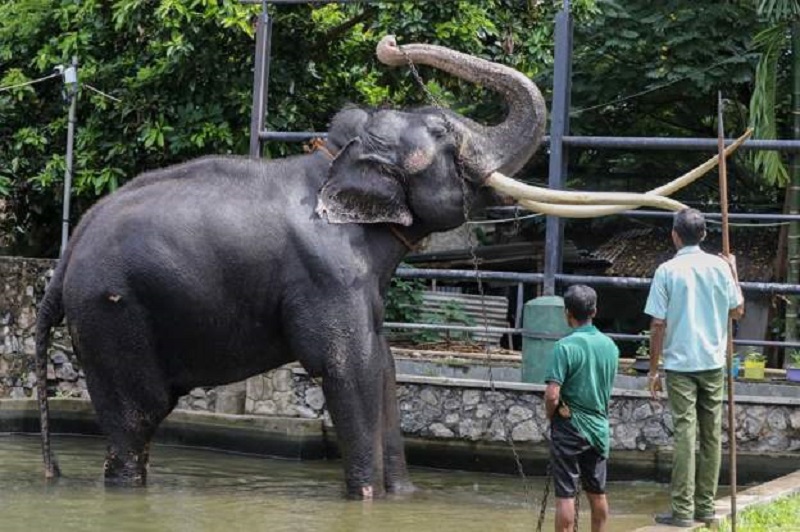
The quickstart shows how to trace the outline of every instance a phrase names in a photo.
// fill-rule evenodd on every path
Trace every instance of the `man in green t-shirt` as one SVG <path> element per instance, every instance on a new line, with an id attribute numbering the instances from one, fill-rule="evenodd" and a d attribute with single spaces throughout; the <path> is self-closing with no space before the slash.
<path id="1" fill-rule="evenodd" d="M 547 385 L 545 396 L 547 415 L 551 422 L 550 448 L 551 452 L 550 470 L 557 500 L 555 531 L 573 531 L 574 519 L 574 501 L 580 477 L 591 506 L 592 532 L 604 531 L 608 515 L 608 506 L 605 492 L 607 460 L 610 446 L 609 435 L 608 406 L 618 365 L 619 350 L 612 340 L 597 329 L 592 323 L 596 310 L 597 295 L 593 289 L 584 285 L 573 285 L 566 291 L 564 298 L 566 319 L 573 332 L 555 344 L 552 361 L 545 378 Z"/>

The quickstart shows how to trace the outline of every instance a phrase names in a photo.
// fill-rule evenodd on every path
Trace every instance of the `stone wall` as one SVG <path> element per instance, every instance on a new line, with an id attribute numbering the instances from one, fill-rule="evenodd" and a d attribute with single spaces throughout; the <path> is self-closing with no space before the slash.
<path id="1" fill-rule="evenodd" d="M 36 396 L 36 376 L 34 370 L 36 305 L 43 295 L 46 284 L 51 277 L 55 261 L 44 259 L 25 259 L 0 257 L 0 372 L 0 397 L 22 398 Z M 87 397 L 84 375 L 75 361 L 65 327 L 54 328 L 51 337 L 51 346 L 49 351 L 48 378 L 53 394 L 66 397 Z"/>
<path id="2" fill-rule="evenodd" d="M 398 391 L 402 428 L 406 434 L 425 438 L 491 442 L 510 439 L 519 442 L 542 443 L 546 435 L 542 385 L 502 382 L 493 387 L 488 381 L 398 374 Z M 52 271 L 54 261 L 0 257 L 0 397 L 29 397 L 35 395 L 35 376 L 33 369 L 35 308 Z M 288 366 L 234 385 L 195 390 L 180 400 L 179 409 L 321 419 L 330 424 L 321 387 L 297 366 Z M 800 451 L 800 398 L 774 397 L 737 397 L 737 438 L 740 450 L 775 452 Z M 618 450 L 647 450 L 669 448 L 671 441 L 672 421 L 663 404 L 650 401 L 646 390 L 615 390 L 611 406 L 612 448 Z M 66 332 L 62 327 L 54 329 L 48 372 L 51 394 L 88 398 L 83 374 L 73 356 Z"/>
<path id="3" fill-rule="evenodd" d="M 540 443 L 548 438 L 543 398 L 544 385 L 501 382 L 493 386 L 486 381 L 405 375 L 398 375 L 398 397 L 401 414 L 401 425 L 405 434 L 426 438 L 492 442 L 512 440 L 516 442 Z M 800 450 L 800 398 L 738 397 L 736 408 L 738 448 L 743 451 L 783 452 Z M 671 449 L 672 418 L 664 402 L 653 402 L 645 390 L 615 390 L 610 407 L 612 450 L 644 450 Z M 321 389 L 301 368 L 283 369 L 248 379 L 245 413 L 300 417 L 321 417 L 330 424 Z M 727 431 L 727 416 L 723 417 L 723 427 Z M 727 447 L 727 435 L 723 434 L 723 444 Z"/>

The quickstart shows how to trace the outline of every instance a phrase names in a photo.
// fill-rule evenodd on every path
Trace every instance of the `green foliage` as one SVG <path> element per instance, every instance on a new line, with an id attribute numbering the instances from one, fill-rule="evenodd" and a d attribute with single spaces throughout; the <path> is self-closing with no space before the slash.
<path id="1" fill-rule="evenodd" d="M 436 312 L 427 312 L 422 314 L 422 323 L 444 325 L 444 324 L 474 326 L 474 321 L 464 310 L 463 306 L 458 301 L 448 301 L 441 306 Z M 470 333 L 465 331 L 420 331 L 415 335 L 414 340 L 418 343 L 431 343 L 444 341 L 448 342 L 455 341 L 469 341 L 471 337 Z"/>
<path id="2" fill-rule="evenodd" d="M 757 362 L 766 362 L 766 357 L 762 353 L 755 351 L 750 352 L 746 353 L 744 358 L 746 361 Z"/>
<path id="3" fill-rule="evenodd" d="M 800 495 L 792 495 L 769 503 L 748 508 L 738 513 L 737 518 L 737 532 L 765 532 L 777 530 L 793 530 L 800 521 Z M 719 529 L 722 532 L 729 532 L 731 528 L 730 521 L 724 520 Z"/>
<path id="4" fill-rule="evenodd" d="M 385 321 L 392 322 L 403 322 L 412 323 L 417 322 L 421 317 L 422 293 L 425 287 L 424 282 L 419 279 L 404 279 L 393 277 L 385 301 Z"/>
<path id="5" fill-rule="evenodd" d="M 669 0 L 657 4 L 644 0 L 598 0 L 598 13 L 590 22 L 575 27 L 571 129 L 572 134 L 646 136 L 716 137 L 717 90 L 721 90 L 726 101 L 724 119 L 728 135 L 739 135 L 748 124 L 747 113 L 757 56 L 752 50 L 751 37 L 764 28 L 751 0 L 724 2 L 693 2 L 685 0 Z M 643 191 L 684 172 L 707 158 L 707 153 L 678 152 L 666 154 L 662 151 L 572 150 L 570 164 L 572 179 L 586 188 Z M 777 192 L 768 184 L 764 184 L 745 156 L 738 155 L 729 161 L 730 180 L 738 185 L 731 189 L 732 209 L 747 201 L 773 203 Z M 718 200 L 718 190 L 712 179 L 702 180 L 678 193 L 677 199 L 696 205 Z"/>
<path id="6" fill-rule="evenodd" d="M 121 100 L 115 102 L 85 88 L 80 93 L 75 154 L 74 220 L 97 199 L 143 171 L 214 153 L 245 154 L 248 146 L 252 82 L 254 21 L 260 5 L 245 6 L 234 0 L 6 0 L 0 4 L 0 87 L 44 76 L 77 55 L 80 80 Z M 333 114 L 346 103 L 401 106 L 429 103 L 406 69 L 390 69 L 376 62 L 374 46 L 387 33 L 397 34 L 399 42 L 433 42 L 511 65 L 534 77 L 548 71 L 552 64 L 552 20 L 561 3 L 512 0 L 460 0 L 444 2 L 399 1 L 368 5 L 359 3 L 271 7 L 273 34 L 267 125 L 272 130 L 324 130 Z M 16 237 L 11 252 L 52 256 L 57 248 L 66 133 L 66 108 L 61 97 L 61 80 L 56 78 L 39 84 L 0 93 L 0 195 L 8 203 L 1 231 Z M 498 97 L 430 69 L 421 70 L 429 89 L 457 110 L 487 121 L 499 121 L 504 111 Z M 590 19 L 595 13 L 595 0 L 577 0 L 572 3 L 579 23 Z M 301 152 L 297 144 L 269 143 L 268 155 L 281 156 Z"/>
<path id="7" fill-rule="evenodd" d="M 800 350 L 792 349 L 787 354 L 788 366 L 794 368 L 800 368 Z"/>
<path id="8" fill-rule="evenodd" d="M 79 80 L 120 99 L 116 102 L 83 88 L 79 97 L 75 150 L 75 205 L 79 213 L 98 198 L 144 170 L 160 167 L 204 154 L 243 152 L 247 142 L 247 98 L 252 78 L 252 29 L 250 20 L 254 7 L 246 7 L 233 0 L 163 0 L 156 2 L 121 0 L 111 3 L 98 0 L 10 0 L 0 4 L 0 87 L 49 74 L 56 65 L 68 63 L 74 55 L 79 61 Z M 3 230 L 18 236 L 14 251 L 52 255 L 57 237 L 66 135 L 66 107 L 61 95 L 62 81 L 58 78 L 0 94 L 0 194 L 6 198 L 8 211 Z"/>
<path id="9" fill-rule="evenodd" d="M 648 337 L 640 341 L 639 345 L 636 350 L 636 356 L 643 358 L 650 358 L 649 342 L 650 330 L 644 330 L 639 333 Z"/>
<path id="10" fill-rule="evenodd" d="M 778 139 L 778 126 L 776 114 L 776 96 L 779 60 L 787 44 L 788 26 L 784 23 L 777 23 L 776 25 L 760 32 L 754 39 L 754 45 L 762 52 L 756 70 L 754 88 L 750 103 L 750 117 L 751 125 L 754 129 L 754 137 L 761 139 Z M 755 172 L 762 174 L 769 183 L 785 186 L 789 180 L 788 172 L 779 152 L 773 151 L 755 151 L 750 155 Z"/>
<path id="11" fill-rule="evenodd" d="M 763 16 L 772 23 L 789 20 L 800 16 L 800 3 L 796 0 L 757 0 L 758 10 L 759 15 Z"/>

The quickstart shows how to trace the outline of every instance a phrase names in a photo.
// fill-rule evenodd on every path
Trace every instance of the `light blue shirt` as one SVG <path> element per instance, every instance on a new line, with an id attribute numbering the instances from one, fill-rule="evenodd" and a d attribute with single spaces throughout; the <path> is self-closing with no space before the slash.
<path id="1" fill-rule="evenodd" d="M 717 369 L 724 367 L 727 344 L 728 311 L 743 303 L 728 264 L 721 258 L 703 251 L 697 246 L 685 246 L 673 258 L 658 267 L 653 278 L 644 312 L 654 318 L 666 320 L 666 333 L 663 351 L 664 368 L 669 371 L 684 372 L 693 372 Z"/>

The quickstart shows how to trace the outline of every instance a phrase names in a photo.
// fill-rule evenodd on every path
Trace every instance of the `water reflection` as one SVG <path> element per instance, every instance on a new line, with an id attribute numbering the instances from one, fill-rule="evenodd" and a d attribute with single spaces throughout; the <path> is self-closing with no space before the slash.
<path id="1" fill-rule="evenodd" d="M 410 496 L 394 497 L 369 503 L 343 501 L 341 464 L 333 462 L 301 462 L 237 455 L 204 450 L 155 446 L 146 489 L 105 489 L 102 477 L 103 441 L 95 438 L 59 437 L 54 443 L 65 477 L 50 486 L 42 479 L 38 437 L 26 436 L 1 436 L 0 447 L 0 512 L 3 531 L 50 529 L 92 531 L 277 531 L 322 530 L 335 532 L 372 530 L 457 532 L 484 531 L 528 531 L 534 529 L 543 485 L 540 479 L 530 479 L 530 498 L 519 477 L 421 469 L 412 470 L 412 477 L 420 491 Z M 608 489 L 611 502 L 611 530 L 622 531 L 650 523 L 653 512 L 667 507 L 668 493 L 662 485 L 645 483 L 612 483 Z M 588 525 L 588 514 L 581 517 Z"/>

